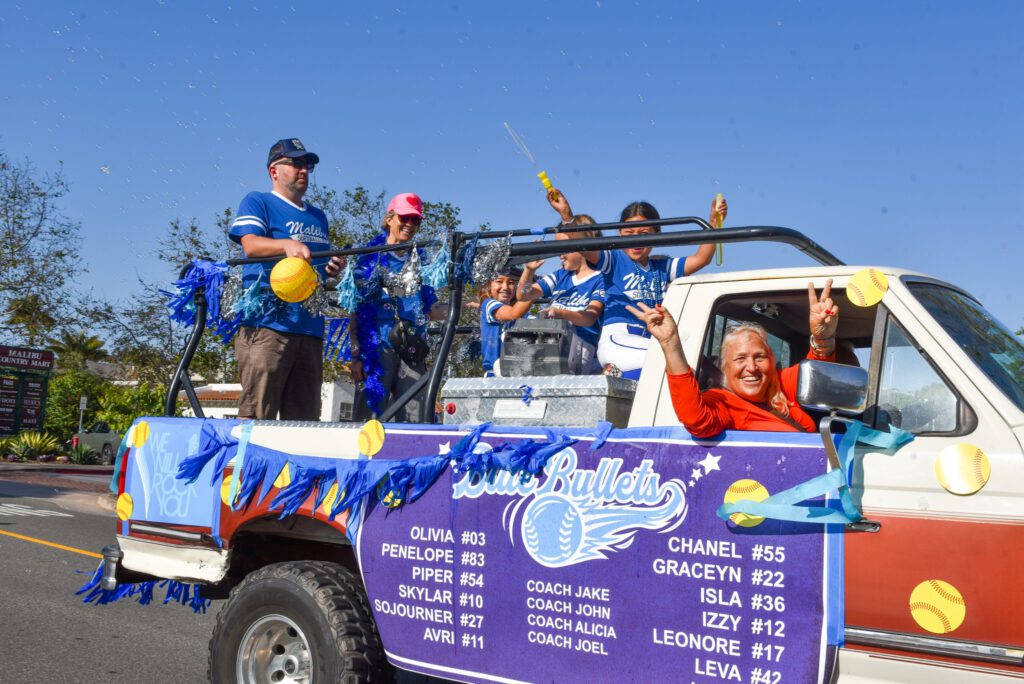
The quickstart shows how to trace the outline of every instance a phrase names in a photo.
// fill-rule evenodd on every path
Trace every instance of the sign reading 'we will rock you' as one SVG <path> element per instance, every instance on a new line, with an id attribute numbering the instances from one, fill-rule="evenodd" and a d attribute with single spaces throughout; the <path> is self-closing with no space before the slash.
<path id="1" fill-rule="evenodd" d="M 585 438 L 550 458 L 543 476 L 526 480 L 503 471 L 480 481 L 449 471 L 416 503 L 391 510 L 368 506 L 358 536 L 359 559 L 373 612 L 388 656 L 401 668 L 468 681 L 667 681 L 680 682 L 731 681 L 755 684 L 825 681 L 830 673 L 842 619 L 838 590 L 842 537 L 818 525 L 767 520 L 736 514 L 727 523 L 714 514 L 723 502 L 746 498 L 760 499 L 826 472 L 826 458 L 819 437 L 798 434 L 735 433 L 721 441 L 696 443 L 681 429 L 618 430 L 596 451 Z M 387 435 L 391 453 L 444 453 L 463 433 L 396 431 Z M 504 434 L 485 433 L 476 450 L 535 435 L 525 428 L 495 428 Z"/>

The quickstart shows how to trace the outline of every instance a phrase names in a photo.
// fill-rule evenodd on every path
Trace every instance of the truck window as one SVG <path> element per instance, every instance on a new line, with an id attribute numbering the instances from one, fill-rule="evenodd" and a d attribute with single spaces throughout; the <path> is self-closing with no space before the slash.
<path id="1" fill-rule="evenodd" d="M 878 407 L 876 424 L 880 426 L 890 424 L 915 433 L 939 433 L 956 431 L 958 424 L 959 398 L 895 320 L 889 317 L 886 326 L 877 403 Z"/>
<path id="2" fill-rule="evenodd" d="M 908 288 L 962 350 L 975 362 L 980 370 L 1020 409 L 1024 411 L 1024 346 L 1016 336 L 978 303 L 963 293 L 931 283 L 908 283 Z"/>

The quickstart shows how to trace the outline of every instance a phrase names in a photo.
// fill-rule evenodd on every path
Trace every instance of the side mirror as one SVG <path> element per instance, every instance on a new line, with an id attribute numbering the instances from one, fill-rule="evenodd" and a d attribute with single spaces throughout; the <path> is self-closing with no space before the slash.
<path id="1" fill-rule="evenodd" d="M 797 400 L 800 405 L 809 408 L 829 411 L 834 410 L 848 414 L 860 414 L 866 409 L 869 374 L 865 369 L 859 367 L 813 360 L 805 360 L 799 363 L 797 390 Z"/>

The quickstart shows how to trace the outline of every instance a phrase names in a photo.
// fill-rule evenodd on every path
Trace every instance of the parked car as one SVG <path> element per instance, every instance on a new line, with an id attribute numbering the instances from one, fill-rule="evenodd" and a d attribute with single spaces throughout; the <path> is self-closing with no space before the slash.
<path id="1" fill-rule="evenodd" d="M 72 438 L 72 447 L 81 445 L 90 447 L 96 453 L 100 464 L 105 465 L 113 465 L 115 457 L 116 450 L 121 440 L 121 435 L 111 429 L 106 422 L 98 421 L 90 428 L 75 434 Z"/>

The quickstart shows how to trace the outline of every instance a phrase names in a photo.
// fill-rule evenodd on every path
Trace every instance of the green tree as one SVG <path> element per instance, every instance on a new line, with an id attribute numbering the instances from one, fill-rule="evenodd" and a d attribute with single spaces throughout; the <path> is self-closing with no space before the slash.
<path id="1" fill-rule="evenodd" d="M 135 419 L 141 416 L 163 416 L 165 391 L 162 387 L 154 386 L 145 383 L 135 387 L 109 386 L 99 400 L 99 409 L 96 414 L 98 419 L 106 422 L 116 431 L 123 435 Z"/>
<path id="2" fill-rule="evenodd" d="M 46 431 L 56 436 L 62 441 L 69 439 L 79 428 L 79 402 L 81 396 L 88 396 L 88 405 L 83 417 L 86 427 L 96 420 L 97 409 L 101 406 L 102 397 L 110 385 L 93 373 L 79 369 L 73 369 L 56 374 L 52 377 L 49 384 L 46 414 L 44 427 Z"/>
<path id="3" fill-rule="evenodd" d="M 98 337 L 81 331 L 62 330 L 59 337 L 52 337 L 47 340 L 47 349 L 56 354 L 58 366 L 64 369 L 73 369 L 84 370 L 88 361 L 98 361 L 108 358 L 108 353 L 103 349 L 105 342 Z"/>
<path id="4" fill-rule="evenodd" d="M 0 253 L 0 337 L 34 346 L 53 332 L 58 320 L 66 320 L 72 297 L 73 277 L 84 269 L 77 257 L 80 244 L 79 224 L 65 217 L 59 209 L 59 201 L 69 190 L 60 168 L 54 173 L 40 175 L 30 161 L 13 162 L 0 150 L 0 244 L 4 245 Z"/>

